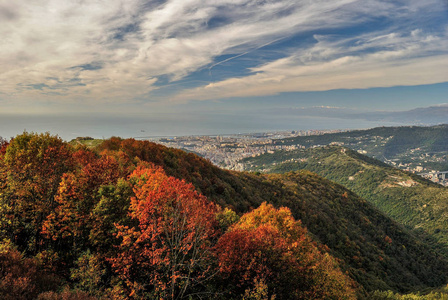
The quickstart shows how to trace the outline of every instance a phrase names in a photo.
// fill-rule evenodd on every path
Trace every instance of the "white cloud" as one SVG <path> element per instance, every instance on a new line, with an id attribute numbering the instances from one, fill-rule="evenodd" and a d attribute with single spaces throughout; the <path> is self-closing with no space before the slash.
<path id="1" fill-rule="evenodd" d="M 143 95 L 154 89 L 153 84 L 161 75 L 167 75 L 173 80 L 179 79 L 212 62 L 215 56 L 240 51 L 294 31 L 301 25 L 305 28 L 322 26 L 327 23 L 341 23 L 333 16 L 324 18 L 320 13 L 334 10 L 355 0 L 321 1 L 254 1 L 246 0 L 232 1 L 172 0 L 160 5 L 135 1 L 114 0 L 106 1 L 76 1 L 37 0 L 33 1 L 0 1 L 0 14 L 6 16 L 6 22 L 0 29 L 3 42 L 0 48 L 0 80 L 4 83 L 0 90 L 12 98 L 22 97 L 47 98 L 54 94 L 56 98 L 65 98 L 75 100 L 86 97 L 101 99 L 120 99 Z M 101 62 L 103 67 L 93 70 L 83 70 L 72 67 L 89 64 L 93 62 Z M 214 22 L 214 18 L 224 18 L 223 24 L 214 28 L 207 28 L 208 22 Z M 133 24 L 139 30 L 125 34 L 118 32 Z M 112 38 L 117 32 L 122 35 L 121 40 Z M 29 88 L 39 86 L 38 90 Z"/>
<path id="2" fill-rule="evenodd" d="M 281 38 L 295 34 L 359 24 L 376 17 L 397 17 L 410 18 L 423 9 L 428 9 L 438 1 L 406 1 L 406 5 L 376 0 L 317 0 L 313 1 L 279 0 L 171 0 L 167 1 L 119 0 L 78 1 L 66 0 L 22 0 L 14 1 L 0 0 L 0 10 L 2 43 L 0 47 L 0 101 L 58 101 L 87 103 L 91 101 L 112 102 L 131 101 L 146 95 L 157 88 L 156 83 L 161 77 L 174 81 L 181 79 L 195 71 L 217 63 L 216 58 L 221 55 L 237 56 Z M 429 75 L 423 80 L 411 75 L 400 79 L 405 84 L 420 84 L 446 78 L 437 71 L 430 73 L 424 62 L 440 70 L 445 58 L 441 53 L 436 53 L 441 60 L 439 68 L 425 53 L 429 51 L 438 52 L 443 44 L 440 36 L 425 35 L 423 30 L 416 28 L 407 36 L 390 32 L 376 32 L 351 39 L 359 39 L 359 44 L 347 45 L 350 39 L 334 40 L 324 35 L 315 35 L 319 42 L 311 48 L 301 49 L 285 58 L 269 62 L 252 69 L 253 75 L 242 78 L 232 78 L 195 89 L 181 92 L 176 99 L 207 99 L 223 96 L 229 97 L 249 95 L 271 94 L 284 91 L 366 87 L 378 84 L 395 84 L 400 80 L 381 79 L 380 73 L 394 74 L 400 70 L 425 72 Z M 423 38 L 427 40 L 423 46 L 414 41 Z M 375 47 L 376 52 L 363 53 Z M 343 82 L 343 77 L 351 83 Z"/>
<path id="3" fill-rule="evenodd" d="M 425 34 L 422 30 L 417 29 L 404 34 L 392 33 L 375 36 L 369 34 L 347 39 L 338 39 L 334 37 L 316 36 L 318 42 L 313 46 L 307 49 L 300 49 L 289 56 L 252 69 L 252 74 L 244 77 L 232 78 L 209 84 L 205 86 L 183 91 L 174 97 L 173 101 L 200 100 L 221 98 L 271 95 L 283 92 L 306 91 L 322 91 L 334 89 L 359 89 L 375 87 L 388 87 L 400 85 L 405 86 L 436 83 L 448 81 L 448 36 L 446 32 L 438 36 Z"/>

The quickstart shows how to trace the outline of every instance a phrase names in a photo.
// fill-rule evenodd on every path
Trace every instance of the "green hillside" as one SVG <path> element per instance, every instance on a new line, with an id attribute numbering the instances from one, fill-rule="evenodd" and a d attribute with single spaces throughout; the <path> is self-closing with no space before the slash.
<path id="1" fill-rule="evenodd" d="M 393 219 L 400 223 L 429 235 L 432 240 L 448 245 L 448 189 L 428 181 L 414 174 L 396 169 L 376 160 L 345 148 L 333 146 L 288 152 L 280 151 L 273 154 L 268 154 L 244 160 L 249 170 L 261 170 L 273 173 L 281 173 L 305 169 L 316 173 L 328 179 L 343 185 L 370 202 Z"/>
<path id="2" fill-rule="evenodd" d="M 378 159 L 382 161 L 395 161 L 415 167 L 420 164 L 435 170 L 443 170 L 448 169 L 448 163 L 446 156 L 448 153 L 448 125 L 439 125 L 430 127 L 407 126 L 399 127 L 381 127 L 365 130 L 357 130 L 345 132 L 310 136 L 301 136 L 292 138 L 282 139 L 274 142 L 278 145 L 301 145 L 307 147 L 337 144 L 355 150 L 365 151 L 367 155 Z"/>

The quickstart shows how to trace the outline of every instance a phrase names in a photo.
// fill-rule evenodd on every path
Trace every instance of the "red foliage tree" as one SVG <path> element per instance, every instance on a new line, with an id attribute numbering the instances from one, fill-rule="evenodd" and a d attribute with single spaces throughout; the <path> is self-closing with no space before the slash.
<path id="1" fill-rule="evenodd" d="M 243 294 L 246 289 L 250 288 L 255 281 L 263 281 L 267 282 L 271 293 L 278 293 L 278 289 L 283 285 L 290 283 L 288 277 L 283 275 L 294 265 L 297 265 L 288 251 L 288 246 L 277 230 L 273 227 L 269 225 L 264 225 L 252 230 L 248 230 L 237 228 L 226 233 L 219 241 L 216 247 L 219 260 L 219 270 L 226 286 L 229 290 L 233 287 L 235 296 Z"/>
<path id="2" fill-rule="evenodd" d="M 2 156 L 3 157 L 6 152 L 6 149 L 9 144 L 8 141 L 7 141 L 1 137 L 0 138 L 0 160 Z"/>
<path id="3" fill-rule="evenodd" d="M 111 258 L 112 266 L 123 281 L 125 291 L 128 297 L 147 297 L 177 299 L 184 297 L 198 284 L 207 278 L 210 273 L 210 242 L 216 234 L 215 214 L 217 210 L 216 206 L 195 191 L 192 185 L 166 175 L 161 168 L 138 168 L 131 175 L 129 180 L 133 182 L 135 196 L 131 200 L 130 215 L 137 223 L 135 227 L 119 226 L 119 236 L 122 240 L 117 257 Z"/>

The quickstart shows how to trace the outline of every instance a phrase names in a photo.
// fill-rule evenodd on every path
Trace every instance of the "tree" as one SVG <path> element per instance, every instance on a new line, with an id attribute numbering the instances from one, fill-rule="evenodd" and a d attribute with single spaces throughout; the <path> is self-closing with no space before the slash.
<path id="1" fill-rule="evenodd" d="M 7 184 L 7 170 L 3 162 L 4 156 L 6 152 L 6 149 L 9 144 L 7 141 L 0 137 L 0 241 L 7 237 L 11 226 L 11 221 L 8 215 L 9 211 L 10 213 L 11 208 L 5 200 L 5 196 L 4 194 L 6 190 Z"/>
<path id="2" fill-rule="evenodd" d="M 216 206 L 194 190 L 193 186 L 182 181 L 166 175 L 162 169 L 157 167 L 149 168 L 138 167 L 131 175 L 129 180 L 133 182 L 135 197 L 131 198 L 130 216 L 136 222 L 136 226 L 117 226 L 119 231 L 118 236 L 122 239 L 118 255 L 110 259 L 114 269 L 123 281 L 124 291 L 127 297 L 135 298 L 144 297 L 179 299 L 184 297 L 193 292 L 195 287 L 207 280 L 212 271 L 210 263 L 211 259 L 211 245 L 217 231 L 215 216 L 217 210 Z"/>
<path id="3" fill-rule="evenodd" d="M 229 227 L 239 221 L 239 217 L 234 211 L 229 208 L 225 208 L 224 210 L 218 212 L 216 216 L 217 221 L 222 231 L 225 232 Z"/>
<path id="4" fill-rule="evenodd" d="M 241 295 L 248 290 L 254 289 L 254 283 L 263 282 L 270 296 L 277 296 L 281 299 L 354 299 L 354 293 L 349 279 L 339 269 L 330 255 L 321 253 L 298 221 L 295 221 L 289 209 L 285 208 L 276 209 L 271 205 L 263 203 L 259 208 L 242 216 L 239 222 L 232 226 L 219 240 L 215 248 L 219 263 L 220 276 L 233 297 Z"/>
<path id="5" fill-rule="evenodd" d="M 60 279 L 55 276 L 43 271 L 37 260 L 32 258 L 26 258 L 14 247 L 9 243 L 0 243 L 0 298 L 7 300 L 21 300 L 36 299 L 38 294 L 47 291 L 55 290 L 60 283 Z"/>
<path id="6" fill-rule="evenodd" d="M 62 175 L 73 168 L 73 162 L 71 158 L 71 148 L 57 136 L 51 136 L 47 133 L 43 134 L 37 134 L 25 132 L 13 139 L 6 149 L 0 163 L 3 175 L 3 187 L 0 196 L 0 202 L 3 207 L 8 207 L 7 217 L 10 221 L 9 238 L 23 250 L 36 254 L 41 246 L 41 240 L 40 231 L 42 223 L 46 217 L 56 206 L 55 197 Z"/>
<path id="7" fill-rule="evenodd" d="M 69 254 L 68 259 L 76 257 L 90 246 L 89 237 L 92 230 L 97 230 L 96 226 L 101 226 L 96 217 L 92 212 L 101 199 L 100 189 L 104 186 L 115 186 L 121 174 L 117 162 L 114 157 L 103 155 L 96 158 L 81 159 L 87 163 L 79 170 L 72 172 L 63 174 L 55 199 L 57 204 L 51 213 L 48 214 L 45 221 L 42 226 L 42 233 L 47 240 L 52 241 L 57 251 L 62 250 L 66 255 Z M 67 248 L 72 250 L 73 253 L 68 253 Z"/>
<path id="8" fill-rule="evenodd" d="M 6 152 L 6 148 L 9 144 L 7 140 L 3 139 L 0 135 L 0 157 L 2 157 Z"/>

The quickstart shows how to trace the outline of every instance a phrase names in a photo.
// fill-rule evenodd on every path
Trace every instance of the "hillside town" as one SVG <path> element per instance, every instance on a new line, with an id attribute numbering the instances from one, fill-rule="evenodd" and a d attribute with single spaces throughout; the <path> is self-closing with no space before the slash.
<path id="1" fill-rule="evenodd" d="M 253 157 L 280 150 L 287 151 L 324 146 L 320 144 L 312 144 L 303 145 L 299 143 L 294 144 L 285 143 L 283 139 L 298 137 L 316 136 L 347 131 L 339 130 L 303 130 L 299 131 L 284 131 L 205 136 L 152 137 L 151 140 L 169 147 L 177 148 L 195 153 L 209 160 L 216 165 L 231 170 L 242 171 L 246 169 L 242 160 L 248 157 Z M 389 158 L 377 154 L 379 148 L 383 147 L 394 137 L 368 136 L 353 137 L 344 141 L 330 141 L 327 145 L 335 145 L 350 148 L 362 154 L 371 156 L 397 168 L 417 174 L 434 182 L 447 186 L 448 179 L 444 171 L 437 168 L 440 164 L 447 162 L 446 155 L 442 153 L 429 153 L 423 148 L 418 147 L 409 149 L 399 157 Z"/>
<path id="2" fill-rule="evenodd" d="M 300 145 L 277 145 L 274 140 L 300 136 L 310 136 L 341 132 L 341 130 L 302 130 L 300 131 L 283 131 L 256 133 L 208 136 L 192 136 L 170 137 L 163 137 L 151 138 L 151 140 L 169 147 L 183 149 L 197 154 L 209 160 L 216 165 L 230 170 L 243 171 L 245 166 L 240 162 L 243 158 L 260 155 L 266 153 L 272 153 L 277 150 L 293 151 L 305 147 Z"/>

